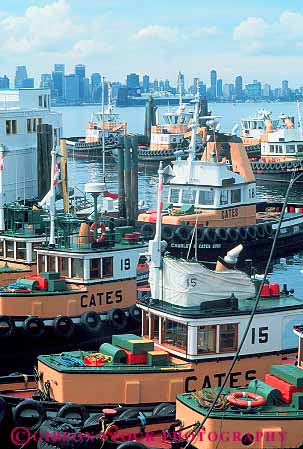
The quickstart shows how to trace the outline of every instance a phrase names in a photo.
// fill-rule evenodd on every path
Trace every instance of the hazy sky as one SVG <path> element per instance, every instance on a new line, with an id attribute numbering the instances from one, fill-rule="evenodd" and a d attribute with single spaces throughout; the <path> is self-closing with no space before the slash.
<path id="1" fill-rule="evenodd" d="M 0 75 L 7 74 L 11 77 L 14 73 L 16 65 L 26 64 L 30 76 L 38 77 L 42 73 L 50 72 L 54 63 L 66 63 L 66 72 L 72 72 L 75 64 L 80 63 L 86 64 L 88 76 L 91 72 L 99 71 L 109 79 L 124 81 L 126 74 L 133 71 L 142 75 L 147 73 L 153 78 L 175 80 L 179 70 L 185 73 L 185 81 L 187 85 L 195 75 L 209 83 L 209 71 L 214 67 L 224 82 L 232 82 L 236 74 L 242 74 L 245 83 L 255 79 L 278 85 L 282 79 L 290 79 L 290 86 L 303 85 L 303 0 L 284 1 L 280 0 L 255 0 L 248 2 L 237 0 L 128 0 L 11 0 L 0 3 Z"/>

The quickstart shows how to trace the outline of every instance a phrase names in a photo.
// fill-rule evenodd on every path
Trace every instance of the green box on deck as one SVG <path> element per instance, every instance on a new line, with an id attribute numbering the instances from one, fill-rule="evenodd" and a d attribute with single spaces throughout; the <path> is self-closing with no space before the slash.
<path id="1" fill-rule="evenodd" d="M 116 227 L 114 231 L 115 233 L 115 240 L 118 244 L 122 238 L 125 234 L 129 234 L 133 232 L 134 230 L 135 229 L 131 226 L 119 226 L 121 227 Z"/>
<path id="2" fill-rule="evenodd" d="M 55 280 L 60 279 L 60 273 L 58 272 L 41 272 L 40 275 L 43 279 L 44 278 L 48 280 L 48 281 L 51 280 Z"/>
<path id="3" fill-rule="evenodd" d="M 149 351 L 153 351 L 154 347 L 154 342 L 150 340 L 146 340 L 133 334 L 126 334 L 122 335 L 112 335 L 112 345 L 116 345 L 133 353 L 134 354 L 144 354 Z"/>
<path id="4" fill-rule="evenodd" d="M 48 283 L 48 290 L 49 292 L 53 292 L 65 290 L 65 281 L 61 279 L 56 279 L 54 280 L 49 280 Z"/>
<path id="5" fill-rule="evenodd" d="M 285 365 L 273 365 L 270 370 L 270 374 L 272 374 L 281 379 L 293 385 L 298 388 L 303 388 L 303 370 L 294 365 L 287 364 Z"/>
<path id="6" fill-rule="evenodd" d="M 152 350 L 147 353 L 147 365 L 150 366 L 167 366 L 169 361 L 168 354 L 164 351 L 159 351 L 161 350 L 155 351 Z"/>

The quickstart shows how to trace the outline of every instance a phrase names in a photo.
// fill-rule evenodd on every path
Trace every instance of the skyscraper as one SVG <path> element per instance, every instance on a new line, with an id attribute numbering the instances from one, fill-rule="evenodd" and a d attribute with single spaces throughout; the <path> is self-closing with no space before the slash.
<path id="1" fill-rule="evenodd" d="M 148 75 L 144 75 L 143 78 L 142 86 L 143 90 L 143 92 L 148 93 L 150 90 L 150 79 Z"/>
<path id="2" fill-rule="evenodd" d="M 216 94 L 217 98 L 221 98 L 223 96 L 223 92 L 222 88 L 223 84 L 222 79 L 218 79 L 217 82 L 216 88 L 217 88 Z"/>
<path id="3" fill-rule="evenodd" d="M 57 72 L 62 72 L 64 75 L 65 71 L 65 64 L 54 64 L 54 71 Z"/>
<path id="4" fill-rule="evenodd" d="M 85 78 L 85 65 L 81 64 L 77 64 L 75 67 L 75 74 L 78 75 L 79 79 L 79 97 L 80 101 L 83 101 L 84 97 L 84 81 L 83 81 Z"/>
<path id="5" fill-rule="evenodd" d="M 179 71 L 177 79 L 177 92 L 179 95 L 180 91 L 183 96 L 185 93 L 185 83 L 184 74 Z"/>
<path id="6" fill-rule="evenodd" d="M 41 74 L 40 84 L 40 88 L 52 88 L 52 78 L 51 74 L 45 73 L 47 74 Z"/>
<path id="7" fill-rule="evenodd" d="M 206 85 L 202 82 L 204 81 L 199 81 L 199 95 L 202 99 L 206 99 L 207 94 Z"/>
<path id="8" fill-rule="evenodd" d="M 283 97 L 287 97 L 289 93 L 288 80 L 283 80 L 282 83 L 282 95 Z"/>
<path id="9" fill-rule="evenodd" d="M 215 99 L 217 95 L 217 74 L 216 70 L 211 70 L 210 75 L 210 82 L 211 84 L 210 89 L 210 93 L 213 99 Z"/>
<path id="10" fill-rule="evenodd" d="M 140 88 L 139 75 L 135 73 L 131 73 L 127 75 L 127 77 L 126 84 L 128 89 L 129 95 L 134 96 L 140 95 Z"/>
<path id="11" fill-rule="evenodd" d="M 94 72 L 96 73 L 92 73 L 91 78 L 91 91 L 92 101 L 96 103 L 100 103 L 101 101 L 101 75 L 102 74 Z"/>
<path id="12" fill-rule="evenodd" d="M 5 75 L 2 77 L 0 77 L 0 89 L 8 89 L 9 87 L 10 82 L 9 78 Z"/>
<path id="13" fill-rule="evenodd" d="M 26 66 L 17 66 L 16 70 L 15 79 L 15 88 L 22 88 L 24 83 L 24 80 L 28 78 L 27 73 Z"/>
<path id="14" fill-rule="evenodd" d="M 240 75 L 235 78 L 235 94 L 236 98 L 241 98 L 243 95 L 243 84 L 242 75 L 241 77 Z"/>
<path id="15" fill-rule="evenodd" d="M 64 97 L 65 101 L 74 103 L 78 103 L 80 99 L 79 90 L 79 76 L 76 74 L 71 74 L 69 75 L 65 75 L 64 78 Z"/>

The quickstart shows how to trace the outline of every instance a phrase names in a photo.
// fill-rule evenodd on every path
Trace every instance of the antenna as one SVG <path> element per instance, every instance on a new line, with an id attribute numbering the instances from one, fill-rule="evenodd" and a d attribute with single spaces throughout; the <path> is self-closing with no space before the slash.
<path id="1" fill-rule="evenodd" d="M 239 128 L 239 124 L 235 124 L 233 128 L 232 129 L 231 134 L 233 135 L 237 135 L 237 132 Z"/>
<path id="2" fill-rule="evenodd" d="M 300 128 L 301 136 L 303 138 L 302 120 L 300 108 L 300 104 L 298 99 L 297 101 L 297 106 L 298 116 Z"/>
<path id="3" fill-rule="evenodd" d="M 103 181 L 105 181 L 105 142 L 104 123 L 104 84 L 105 86 L 104 79 L 105 79 L 103 75 L 102 78 L 102 167 Z"/>
<path id="4" fill-rule="evenodd" d="M 49 246 L 55 247 L 55 214 L 56 212 L 55 207 L 55 197 L 56 193 L 55 191 L 55 187 L 58 181 L 58 166 L 56 171 L 56 152 L 54 146 L 51 152 L 51 176 L 50 197 L 50 233 Z"/>

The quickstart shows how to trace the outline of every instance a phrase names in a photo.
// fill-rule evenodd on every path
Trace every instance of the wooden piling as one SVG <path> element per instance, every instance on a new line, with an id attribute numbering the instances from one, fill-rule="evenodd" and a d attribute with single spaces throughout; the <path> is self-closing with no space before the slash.
<path id="1" fill-rule="evenodd" d="M 53 145 L 52 126 L 48 124 L 39 124 L 37 127 L 37 162 L 38 184 L 38 198 L 41 200 L 48 193 L 50 184 L 51 168 L 51 153 Z"/>

